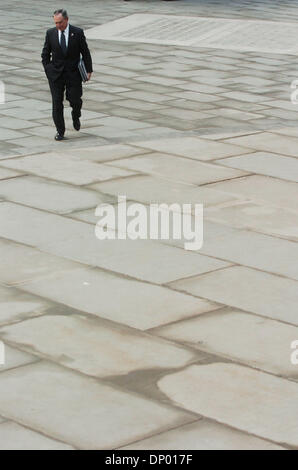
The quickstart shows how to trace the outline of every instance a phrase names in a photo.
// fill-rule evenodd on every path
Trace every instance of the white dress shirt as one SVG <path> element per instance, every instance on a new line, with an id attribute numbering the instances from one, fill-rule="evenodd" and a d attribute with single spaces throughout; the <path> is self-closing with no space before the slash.
<path id="1" fill-rule="evenodd" d="M 69 23 L 64 31 L 65 39 L 66 43 L 66 47 L 68 47 L 69 33 Z M 59 44 L 61 44 L 61 36 L 62 32 L 59 30 L 58 29 L 59 39 Z"/>

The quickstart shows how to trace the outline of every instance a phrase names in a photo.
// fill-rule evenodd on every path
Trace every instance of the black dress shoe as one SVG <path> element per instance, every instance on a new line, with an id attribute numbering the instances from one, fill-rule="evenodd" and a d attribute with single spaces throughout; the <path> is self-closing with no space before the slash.
<path id="1" fill-rule="evenodd" d="M 55 137 L 55 140 L 58 141 L 64 140 L 64 135 L 57 133 Z"/>
<path id="2" fill-rule="evenodd" d="M 73 120 L 73 126 L 76 131 L 79 131 L 81 126 L 80 121 L 80 119 L 78 118 L 74 119 Z"/>

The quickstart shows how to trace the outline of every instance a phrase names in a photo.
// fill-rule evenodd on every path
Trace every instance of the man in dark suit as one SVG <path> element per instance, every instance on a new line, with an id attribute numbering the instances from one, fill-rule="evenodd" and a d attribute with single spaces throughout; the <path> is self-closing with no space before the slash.
<path id="1" fill-rule="evenodd" d="M 64 93 L 66 89 L 66 98 L 69 102 L 72 109 L 73 126 L 78 132 L 80 129 L 80 122 L 82 102 L 82 81 L 78 66 L 81 54 L 84 61 L 87 73 L 88 80 L 90 80 L 93 71 L 92 66 L 92 61 L 90 53 L 83 30 L 68 23 L 68 16 L 66 10 L 61 9 L 54 12 L 54 20 L 56 27 L 52 28 L 47 31 L 44 45 L 41 56 L 45 72 L 48 79 L 52 97 L 52 115 L 57 131 L 55 140 L 64 140 L 65 126 L 63 111 L 63 105 Z"/>

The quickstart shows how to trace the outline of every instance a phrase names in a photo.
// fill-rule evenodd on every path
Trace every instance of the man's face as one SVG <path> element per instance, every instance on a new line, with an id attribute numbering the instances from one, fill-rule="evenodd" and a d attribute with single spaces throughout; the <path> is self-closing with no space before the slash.
<path id="1" fill-rule="evenodd" d="M 54 21 L 57 29 L 63 31 L 65 30 L 68 24 L 68 18 L 64 18 L 61 13 L 57 15 L 54 15 Z"/>

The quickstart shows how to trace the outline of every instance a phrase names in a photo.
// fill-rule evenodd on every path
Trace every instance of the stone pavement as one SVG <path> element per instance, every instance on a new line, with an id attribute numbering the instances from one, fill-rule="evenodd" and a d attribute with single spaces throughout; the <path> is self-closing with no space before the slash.
<path id="1" fill-rule="evenodd" d="M 298 163 L 297 105 L 291 103 L 291 81 L 297 78 L 297 55 L 254 51 L 238 51 L 233 48 L 192 47 L 135 42 L 88 40 L 96 69 L 91 82 L 85 85 L 82 130 L 79 134 L 71 128 L 70 110 L 67 106 L 67 140 L 55 143 L 48 86 L 39 59 L 46 29 L 51 26 L 52 9 L 46 1 L 13 1 L 0 7 L 2 17 L 0 78 L 5 84 L 5 102 L 0 105 L 0 338 L 6 345 L 6 364 L 0 367 L 0 449 L 267 449 L 298 448 L 298 365 L 291 364 L 291 342 L 298 339 Z M 204 203 L 204 243 L 201 251 L 184 251 L 183 240 L 98 240 L 93 232 L 96 224 L 95 208 L 102 203 L 116 204 L 118 194 L 126 195 L 129 203 Z M 298 22 L 298 1 L 210 1 L 92 0 L 85 3 L 75 0 L 64 2 L 73 23 L 87 29 L 136 13 L 286 22 Z"/>

